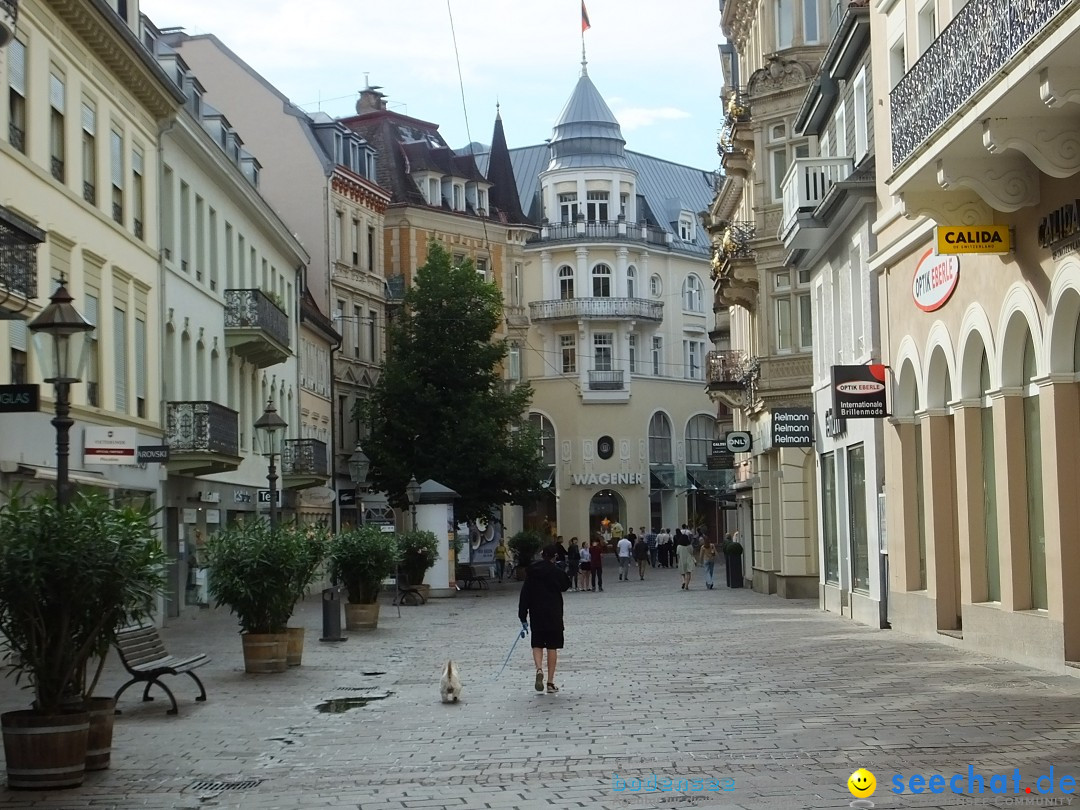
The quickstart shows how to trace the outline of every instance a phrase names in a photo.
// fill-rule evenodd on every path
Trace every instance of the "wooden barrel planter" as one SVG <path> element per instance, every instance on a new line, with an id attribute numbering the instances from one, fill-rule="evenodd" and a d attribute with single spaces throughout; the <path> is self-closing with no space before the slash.
<path id="1" fill-rule="evenodd" d="M 85 703 L 89 719 L 88 740 L 85 761 L 85 767 L 88 772 L 110 768 L 115 706 L 115 699 L 111 697 L 88 698 Z"/>
<path id="2" fill-rule="evenodd" d="M 86 764 L 89 718 L 85 711 L 46 716 L 30 710 L 22 710 L 0 714 L 6 762 L 8 787 L 14 789 L 52 789 L 76 787 L 83 783 Z"/>
<path id="3" fill-rule="evenodd" d="M 346 603 L 345 607 L 346 625 L 347 630 L 373 629 L 377 627 L 380 606 L 378 602 L 371 604 L 360 604 Z"/>
<path id="4" fill-rule="evenodd" d="M 252 674 L 280 673 L 287 670 L 288 638 L 287 633 L 273 634 L 258 634 L 242 633 L 242 638 L 245 668 L 245 672 Z"/>
<path id="5" fill-rule="evenodd" d="M 304 641 L 304 635 L 305 629 L 301 627 L 290 627 L 285 629 L 288 639 L 286 660 L 288 667 L 300 666 L 302 663 L 302 657 Z"/>

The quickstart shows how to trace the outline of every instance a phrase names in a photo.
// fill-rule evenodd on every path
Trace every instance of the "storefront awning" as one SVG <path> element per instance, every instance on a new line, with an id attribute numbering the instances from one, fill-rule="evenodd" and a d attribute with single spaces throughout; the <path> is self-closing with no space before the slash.
<path id="1" fill-rule="evenodd" d="M 675 490 L 675 470 L 671 468 L 653 467 L 650 470 L 650 491 L 665 490 Z"/>
<path id="2" fill-rule="evenodd" d="M 57 476 L 56 468 L 25 464 L 17 462 L 0 462 L 0 471 L 10 474 L 25 476 L 38 480 L 56 481 Z M 119 484 L 108 479 L 101 473 L 84 470 L 69 470 L 68 477 L 70 482 L 77 485 L 92 486 L 111 490 L 119 488 Z"/>

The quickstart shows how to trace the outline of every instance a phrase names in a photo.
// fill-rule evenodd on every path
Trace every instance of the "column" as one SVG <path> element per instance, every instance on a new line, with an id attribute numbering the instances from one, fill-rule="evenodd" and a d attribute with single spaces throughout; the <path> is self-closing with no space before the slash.
<path id="1" fill-rule="evenodd" d="M 915 436 L 915 420 L 905 421 L 893 419 L 894 430 L 885 432 L 885 458 L 893 460 L 885 465 L 886 506 L 890 564 L 890 589 L 901 593 L 920 590 L 920 574 L 917 521 L 918 517 Z"/>
<path id="2" fill-rule="evenodd" d="M 625 246 L 621 246 L 616 249 L 616 265 L 614 269 L 615 275 L 613 297 L 624 298 L 628 297 L 627 281 L 626 276 L 628 265 L 628 250 Z"/>
<path id="3" fill-rule="evenodd" d="M 926 523 L 927 591 L 935 600 L 938 629 L 959 629 L 960 623 L 959 578 L 955 512 L 956 494 L 954 444 L 952 417 L 945 411 L 924 411 L 916 416 L 922 419 L 923 463 L 923 485 Z"/>
<path id="4" fill-rule="evenodd" d="M 994 423 L 994 443 L 997 468 L 1003 472 L 997 481 L 998 526 L 1002 600 L 1002 608 L 1011 611 L 1029 609 L 1031 604 L 1030 560 L 1028 551 L 1027 484 L 1022 389 L 1008 388 L 991 393 Z"/>
<path id="5" fill-rule="evenodd" d="M 554 277 L 551 252 L 547 250 L 543 250 L 540 254 L 541 268 L 541 277 L 542 287 L 540 296 L 541 300 L 552 300 L 559 298 L 558 280 Z M 524 278 L 521 283 L 524 284 Z"/>
<path id="6" fill-rule="evenodd" d="M 1080 661 L 1080 590 L 1077 586 L 1077 576 L 1080 572 L 1080 545 L 1075 541 L 1080 535 L 1080 501 L 1077 497 L 1076 483 L 1080 478 L 1080 388 L 1070 373 L 1052 375 L 1039 381 L 1040 416 L 1042 423 L 1042 472 L 1044 495 L 1048 608 L 1051 618 L 1062 622 L 1064 633 L 1064 658 L 1068 661 Z"/>
<path id="7" fill-rule="evenodd" d="M 588 247 L 578 247 L 575 252 L 576 258 L 575 297 L 580 298 L 587 297 L 591 297 L 592 291 L 589 275 L 588 260 Z"/>
<path id="8" fill-rule="evenodd" d="M 960 591 L 961 604 L 983 603 L 988 599 L 987 560 L 982 475 L 983 470 L 981 404 L 978 400 L 965 400 L 954 405 L 954 429 L 956 466 L 957 530 L 959 545 Z"/>

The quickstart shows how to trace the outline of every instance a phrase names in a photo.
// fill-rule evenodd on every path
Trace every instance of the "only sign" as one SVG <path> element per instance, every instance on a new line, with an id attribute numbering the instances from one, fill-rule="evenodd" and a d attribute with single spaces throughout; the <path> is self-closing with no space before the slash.
<path id="1" fill-rule="evenodd" d="M 726 446 L 729 452 L 736 453 L 744 453 L 750 451 L 752 444 L 751 436 L 749 432 L 741 431 L 732 431 L 725 434 Z"/>

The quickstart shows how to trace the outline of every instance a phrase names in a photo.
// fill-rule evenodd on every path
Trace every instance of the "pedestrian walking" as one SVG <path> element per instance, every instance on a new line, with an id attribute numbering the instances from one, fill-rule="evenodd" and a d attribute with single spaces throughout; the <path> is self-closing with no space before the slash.
<path id="1" fill-rule="evenodd" d="M 639 575 L 639 579 L 643 581 L 645 571 L 649 558 L 649 549 L 644 537 L 638 537 L 633 549 L 633 555 L 634 559 L 637 563 L 637 568 Z"/>
<path id="2" fill-rule="evenodd" d="M 526 578 L 519 597 L 518 616 L 524 629 L 531 624 L 531 644 L 536 673 L 534 687 L 536 691 L 545 691 L 543 664 L 545 649 L 547 653 L 547 675 L 546 690 L 549 695 L 559 692 L 554 680 L 557 662 L 558 652 L 564 645 L 563 598 L 561 594 L 570 587 L 570 581 L 565 572 L 555 564 L 556 548 L 553 543 L 542 550 L 542 559 L 534 563 L 528 568 Z"/>
<path id="3" fill-rule="evenodd" d="M 619 576 L 620 581 L 628 581 L 629 577 L 629 566 L 631 561 L 633 544 L 631 540 L 626 537 L 622 537 L 617 544 L 617 555 L 620 573 Z"/>
<path id="4" fill-rule="evenodd" d="M 661 567 L 666 568 L 671 567 L 671 544 L 672 538 L 667 528 L 662 528 L 658 536 L 659 559 Z"/>
<path id="5" fill-rule="evenodd" d="M 590 564 L 591 586 L 592 590 L 603 592 L 603 553 L 604 549 L 601 538 L 598 536 L 593 539 L 590 551 Z"/>
<path id="6" fill-rule="evenodd" d="M 699 560 L 705 568 L 705 582 L 707 589 L 714 589 L 714 571 L 717 554 L 717 549 L 710 539 L 705 539 L 699 551 Z"/>
<path id="7" fill-rule="evenodd" d="M 567 551 L 567 573 L 571 583 L 571 590 L 578 591 L 579 568 L 580 566 L 581 554 L 578 545 L 578 538 L 575 536 L 571 538 L 570 545 Z"/>
<path id="8" fill-rule="evenodd" d="M 591 553 L 587 543 L 583 541 L 579 551 L 580 558 L 578 590 L 585 591 L 589 590 L 589 584 L 591 560 Z"/>
<path id="9" fill-rule="evenodd" d="M 648 548 L 650 565 L 654 568 L 658 566 L 657 537 L 657 533 L 655 529 L 650 528 L 647 534 L 643 529 L 643 533 Z"/>
<path id="10" fill-rule="evenodd" d="M 507 556 L 507 548 L 504 538 L 500 538 L 494 552 L 496 575 L 498 582 L 502 583 L 504 578 Z"/>
<path id="11" fill-rule="evenodd" d="M 689 590 L 690 583 L 695 563 L 692 546 L 688 537 L 686 541 L 676 547 L 677 564 L 682 576 L 683 582 L 680 589 Z"/>

